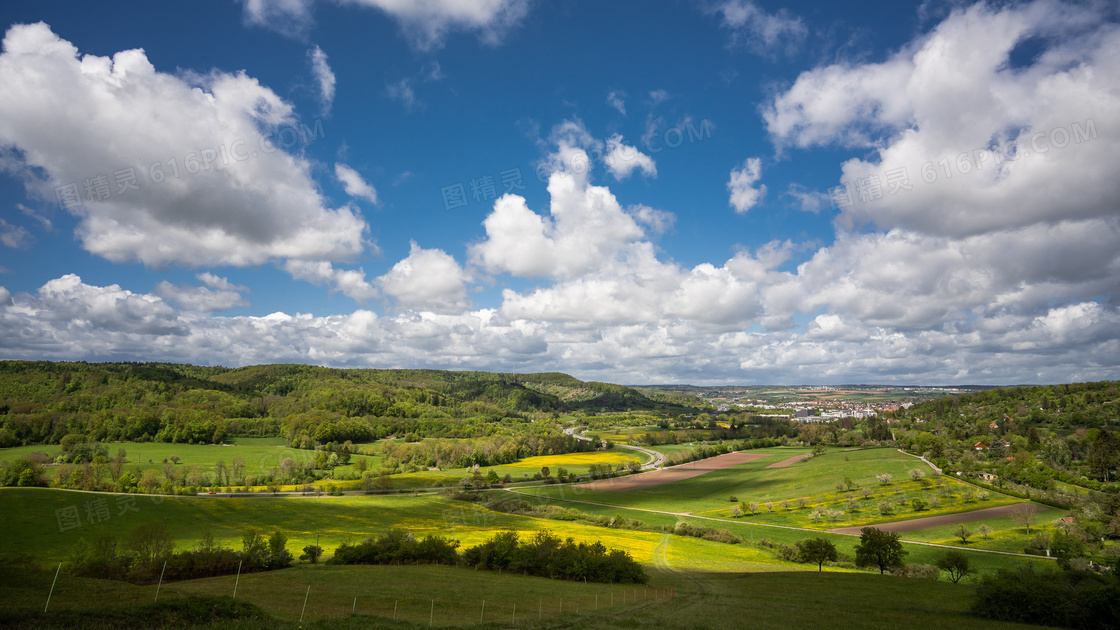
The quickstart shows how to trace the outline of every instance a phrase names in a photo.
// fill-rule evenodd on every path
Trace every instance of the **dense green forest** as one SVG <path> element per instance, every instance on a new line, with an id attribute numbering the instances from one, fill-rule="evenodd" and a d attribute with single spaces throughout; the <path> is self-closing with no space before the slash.
<path id="1" fill-rule="evenodd" d="M 284 436 L 294 447 L 309 448 L 315 443 L 365 442 L 391 436 L 474 438 L 509 432 L 512 425 L 548 420 L 562 413 L 588 411 L 685 409 L 671 403 L 653 400 L 630 387 L 581 381 L 564 374 L 508 374 L 430 370 L 344 370 L 302 365 L 264 365 L 234 369 L 173 364 L 129 363 L 65 363 L 0 361 L 0 447 L 61 442 L 70 433 L 92 442 L 119 441 L 155 441 L 185 443 L 217 443 L 227 436 Z"/>

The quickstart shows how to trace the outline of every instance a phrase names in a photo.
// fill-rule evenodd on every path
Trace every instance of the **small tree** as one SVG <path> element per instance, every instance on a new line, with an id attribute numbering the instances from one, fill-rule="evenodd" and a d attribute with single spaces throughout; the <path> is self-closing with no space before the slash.
<path id="1" fill-rule="evenodd" d="M 838 555 L 836 548 L 832 542 L 823 538 L 814 538 L 806 540 L 800 540 L 796 542 L 798 557 L 801 562 L 814 562 L 818 564 L 818 571 L 821 572 L 824 561 L 837 561 Z"/>
<path id="2" fill-rule="evenodd" d="M 989 538 L 989 534 L 993 531 L 990 527 L 985 524 L 981 524 L 978 528 L 978 532 L 987 540 Z"/>
<path id="3" fill-rule="evenodd" d="M 310 545 L 303 548 L 303 553 L 300 557 L 300 561 L 307 561 L 315 565 L 321 556 L 323 551 L 321 547 L 317 545 Z"/>
<path id="4" fill-rule="evenodd" d="M 968 575 L 976 572 L 970 565 L 969 559 L 965 554 L 955 551 L 950 551 L 944 557 L 937 561 L 936 566 L 940 569 L 949 573 L 950 580 L 955 584 Z"/>
<path id="5" fill-rule="evenodd" d="M 749 502 L 748 507 L 752 515 L 752 516 L 758 511 L 759 505 L 757 502 Z"/>
<path id="6" fill-rule="evenodd" d="M 543 466 L 541 469 L 541 475 L 544 479 L 549 477 L 551 472 L 548 466 Z"/>
<path id="7" fill-rule="evenodd" d="M 499 484 L 501 480 L 498 474 L 491 468 L 488 472 L 486 479 L 488 484 L 492 485 L 491 486 Z"/>
<path id="8" fill-rule="evenodd" d="M 243 547 L 242 552 L 242 556 L 250 565 L 265 566 L 265 557 L 268 552 L 267 544 L 259 530 L 252 528 L 243 533 L 242 541 Z"/>
<path id="9" fill-rule="evenodd" d="M 974 533 L 966 527 L 964 523 L 960 523 L 954 531 L 954 535 L 962 540 L 962 544 L 968 545 L 968 540 Z"/>
<path id="10" fill-rule="evenodd" d="M 919 498 L 915 498 L 911 500 L 911 505 L 914 510 L 920 512 L 927 508 L 926 502 Z"/>
<path id="11" fill-rule="evenodd" d="M 169 528 L 162 521 L 149 521 L 138 525 L 131 532 L 124 546 L 125 550 L 133 554 L 139 564 L 144 565 L 152 565 L 170 556 L 173 550 L 173 540 Z"/>
<path id="12" fill-rule="evenodd" d="M 898 533 L 888 532 L 872 527 L 864 527 L 861 531 L 860 543 L 856 548 L 856 564 L 860 567 L 877 566 L 883 574 L 887 568 L 901 567 L 903 563 L 903 558 L 909 553 L 903 549 Z"/>
<path id="13" fill-rule="evenodd" d="M 729 501 L 733 503 L 738 502 L 738 498 L 734 495 L 732 495 L 729 497 Z"/>
<path id="14" fill-rule="evenodd" d="M 1020 503 L 1012 507 L 1012 518 L 1015 523 L 1026 528 L 1026 533 L 1030 534 L 1030 526 L 1034 523 L 1036 516 L 1033 504 L 1027 503 Z"/>
<path id="15" fill-rule="evenodd" d="M 774 505 L 772 501 L 767 501 L 764 505 L 766 508 L 768 512 L 773 512 L 773 507 Z"/>
<path id="16" fill-rule="evenodd" d="M 283 532 L 277 530 L 268 538 L 268 550 L 269 556 L 268 565 L 270 569 L 284 568 L 290 565 L 293 560 L 292 554 L 286 549 L 286 545 L 288 538 Z"/>
<path id="17" fill-rule="evenodd" d="M 893 479 L 893 475 L 889 473 L 884 473 L 882 474 L 876 475 L 876 480 L 882 485 L 886 485 L 890 483 Z"/>
<path id="18" fill-rule="evenodd" d="M 914 481 L 918 481 L 925 478 L 925 471 L 915 468 L 917 469 L 912 469 L 908 471 L 910 476 Z"/>
<path id="19" fill-rule="evenodd" d="M 888 499 L 881 500 L 878 505 L 878 508 L 881 514 L 885 516 L 893 513 L 894 508 L 894 504 Z"/>

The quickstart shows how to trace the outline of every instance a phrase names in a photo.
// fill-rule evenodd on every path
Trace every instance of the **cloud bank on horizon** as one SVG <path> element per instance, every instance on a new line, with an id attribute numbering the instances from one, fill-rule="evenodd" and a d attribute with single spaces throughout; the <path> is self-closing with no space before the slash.
<path id="1" fill-rule="evenodd" d="M 5 208 L 0 225 L 0 359 L 174 361 L 230 366 L 293 361 L 344 367 L 400 367 L 567 372 L 583 378 L 631 383 L 1024 383 L 1116 379 L 1120 370 L 1120 14 L 1102 4 L 1049 1 L 961 6 L 931 18 L 908 6 L 917 27 L 909 40 L 873 42 L 857 54 L 823 36 L 846 25 L 742 0 L 676 8 L 690 23 L 665 15 L 666 26 L 693 32 L 709 65 L 640 72 L 629 83 L 608 78 L 642 62 L 627 39 L 594 63 L 577 52 L 545 60 L 534 39 L 580 36 L 580 13 L 606 10 L 578 2 L 564 10 L 525 1 L 245 0 L 223 15 L 228 28 L 276 47 L 288 63 L 227 50 L 231 63 L 202 68 L 178 47 L 99 36 L 88 41 L 57 12 L 8 20 L 0 61 L 0 164 Z M 470 69 L 503 59 L 548 73 L 503 92 Z M 346 29 L 352 21 L 369 21 L 386 35 L 375 44 Z"/>

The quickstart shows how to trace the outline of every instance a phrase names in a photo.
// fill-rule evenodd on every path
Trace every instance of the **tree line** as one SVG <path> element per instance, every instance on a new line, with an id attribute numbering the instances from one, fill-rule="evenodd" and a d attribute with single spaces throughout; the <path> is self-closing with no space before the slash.
<path id="1" fill-rule="evenodd" d="M 428 535 L 421 539 L 414 538 L 407 530 L 394 529 L 356 544 L 341 544 L 328 562 L 332 564 L 437 564 L 469 566 L 482 570 L 497 570 L 558 579 L 608 583 L 628 583 L 643 584 L 649 581 L 643 567 L 625 550 L 609 549 L 597 541 L 593 543 L 576 542 L 572 537 L 564 539 L 546 530 L 537 531 L 530 540 L 522 540 L 517 532 L 499 532 L 481 544 L 458 552 L 459 542 L 435 535 Z"/>

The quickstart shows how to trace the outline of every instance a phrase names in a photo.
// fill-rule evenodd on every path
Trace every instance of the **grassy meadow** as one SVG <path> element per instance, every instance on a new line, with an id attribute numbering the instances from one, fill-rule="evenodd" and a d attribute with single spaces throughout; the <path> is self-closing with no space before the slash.
<path id="1" fill-rule="evenodd" d="M 532 502 L 577 509 L 589 515 L 623 516 L 643 522 L 643 529 L 617 529 L 503 513 L 433 494 L 310 496 L 165 496 L 123 495 L 40 488 L 0 488 L 0 557 L 28 554 L 44 566 L 65 560 L 79 539 L 107 528 L 122 541 L 137 524 L 155 520 L 167 524 L 178 548 L 191 548 L 207 530 L 223 545 L 239 550 L 246 529 L 284 530 L 293 554 L 318 541 L 329 557 L 340 543 L 359 541 L 397 526 L 417 535 L 438 534 L 458 539 L 464 548 L 481 543 L 498 531 L 517 531 L 525 538 L 545 528 L 561 536 L 626 550 L 652 575 L 649 589 L 558 581 L 440 566 L 332 566 L 300 564 L 286 570 L 241 576 L 237 598 L 260 606 L 283 627 L 296 627 L 305 595 L 309 602 L 302 627 L 411 627 L 424 625 L 529 628 L 609 628 L 652 624 L 667 628 L 777 628 L 810 624 L 824 628 L 894 628 L 907 627 L 1008 628 L 966 615 L 973 586 L 869 574 L 844 563 L 824 569 L 781 561 L 775 548 L 758 545 L 764 538 L 779 546 L 818 536 L 831 540 L 849 564 L 859 537 L 822 531 L 830 527 L 963 511 L 1013 502 L 994 492 L 985 501 L 964 499 L 971 486 L 952 479 L 912 480 L 907 471 L 925 465 L 892 449 L 834 450 L 787 467 L 765 468 L 809 449 L 776 447 L 754 451 L 768 457 L 663 486 L 621 493 L 565 485 L 515 486 L 517 495 Z M 1038 514 L 1030 537 L 1007 516 L 966 524 L 975 531 L 982 522 L 993 529 L 988 539 L 974 534 L 964 552 L 981 573 L 1051 560 L 990 552 L 1020 552 L 1037 528 L 1048 528 L 1066 512 L 1049 509 Z M 85 611 L 111 603 L 139 605 L 154 598 L 154 588 L 77 578 L 63 574 L 51 609 Z M 846 477 L 873 493 L 863 500 L 856 489 L 853 499 L 871 506 L 886 498 L 939 496 L 940 506 L 917 514 L 898 512 L 886 518 L 870 508 L 835 523 L 810 523 L 809 510 L 850 501 L 834 485 Z M 584 473 L 591 464 L 621 464 L 636 454 L 621 450 L 532 458 L 494 470 L 518 478 L 538 472 L 542 466 Z M 0 568 L 0 589 L 11 610 L 41 610 L 50 572 Z M 947 552 L 941 545 L 961 546 L 948 525 L 903 534 L 908 563 L 933 564 Z M 243 449 L 273 456 L 288 449 L 276 441 L 254 440 L 231 447 L 197 447 L 197 453 L 180 445 L 137 445 L 136 456 L 156 458 L 168 447 L 187 462 Z M 232 594 L 234 576 L 165 584 L 159 598 Z M 748 543 L 729 544 L 647 530 L 681 523 L 729 530 Z M 730 506 L 760 502 L 759 514 L 730 518 Z M 468 475 L 465 471 L 439 471 L 454 483 Z M 78 515 L 78 522 L 59 520 L 67 509 Z M 892 482 L 880 485 L 875 475 L 892 473 Z M 413 476 L 437 472 L 393 475 L 394 482 Z M 763 506 L 766 501 L 778 502 L 772 514 Z M 486 492 L 508 496 L 510 491 L 495 489 Z M 949 497 L 936 481 L 947 481 Z"/>
<path id="2" fill-rule="evenodd" d="M 649 588 L 576 583 L 442 566 L 363 566 L 341 567 L 302 565 L 280 571 L 241 577 L 236 598 L 257 605 L 274 618 L 267 621 L 217 621 L 216 628 L 318 628 L 343 629 L 445 627 L 509 628 L 587 628 L 592 630 L 650 626 L 669 630 L 812 627 L 827 630 L 945 627 L 966 630 L 1030 629 L 1037 626 L 993 622 L 968 615 L 972 586 L 874 575 L 806 572 L 746 573 L 682 573 L 667 569 L 653 569 Z M 82 613 L 77 619 L 94 628 L 106 609 L 135 608 L 153 601 L 156 588 L 62 576 L 50 603 L 53 614 Z M 48 571 L 11 573 L 3 570 L 0 579 L 9 612 L 40 613 L 53 573 Z M 161 603 L 190 594 L 232 595 L 235 577 L 224 577 L 163 585 L 159 596 Z"/>

